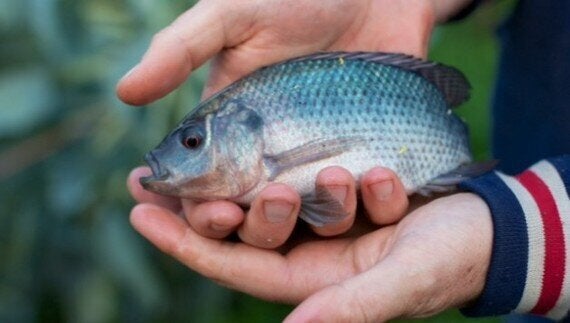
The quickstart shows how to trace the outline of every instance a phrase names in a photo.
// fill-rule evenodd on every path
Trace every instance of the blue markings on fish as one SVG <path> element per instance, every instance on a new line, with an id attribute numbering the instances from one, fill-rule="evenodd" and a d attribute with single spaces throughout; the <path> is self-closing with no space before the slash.
<path id="1" fill-rule="evenodd" d="M 472 164 L 466 125 L 450 110 L 468 99 L 470 87 L 464 76 L 454 68 L 400 54 L 357 52 L 334 52 L 313 54 L 265 67 L 237 81 L 197 106 L 145 159 L 154 175 L 140 179 L 146 189 L 159 193 L 202 201 L 225 199 L 248 205 L 268 182 L 278 182 L 292 185 L 302 197 L 301 217 L 309 223 L 318 226 L 342 220 L 345 214 L 341 203 L 326 191 L 315 187 L 316 174 L 323 168 L 334 165 L 346 167 L 357 179 L 374 166 L 388 167 L 398 174 L 408 193 L 417 192 L 423 194 L 452 190 L 458 182 L 488 170 L 493 164 Z"/>

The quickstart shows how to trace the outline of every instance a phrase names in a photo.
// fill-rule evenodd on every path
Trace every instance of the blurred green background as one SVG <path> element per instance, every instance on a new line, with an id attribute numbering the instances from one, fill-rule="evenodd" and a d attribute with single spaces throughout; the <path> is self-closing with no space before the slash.
<path id="1" fill-rule="evenodd" d="M 180 90 L 148 108 L 132 108 L 120 103 L 115 96 L 114 87 L 120 76 L 136 63 L 146 48 L 152 35 L 189 7 L 193 1 L 171 0 L 0 0 L 0 322 L 278 322 L 290 311 L 291 307 L 263 302 L 218 286 L 204 279 L 156 250 L 133 231 L 128 222 L 129 209 L 133 204 L 123 183 L 130 170 L 141 163 L 143 153 L 155 145 L 188 110 L 198 102 L 207 69 L 198 70 Z M 431 58 L 459 67 L 473 83 L 473 98 L 459 112 L 471 126 L 474 151 L 479 159 L 488 156 L 489 140 L 488 105 L 496 61 L 497 44 L 494 39 L 494 30 L 511 8 L 512 0 L 484 6 L 467 20 L 438 28 L 433 39 Z M 464 321 L 457 311 L 450 311 L 428 321 Z"/>

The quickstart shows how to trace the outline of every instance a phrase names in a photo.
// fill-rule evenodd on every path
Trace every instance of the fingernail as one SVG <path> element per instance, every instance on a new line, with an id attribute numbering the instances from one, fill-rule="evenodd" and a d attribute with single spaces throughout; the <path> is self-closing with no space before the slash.
<path id="1" fill-rule="evenodd" d="M 292 214 L 294 206 L 288 202 L 282 201 L 265 201 L 264 204 L 264 212 L 266 217 L 269 222 L 274 223 L 281 223 L 286 221 Z"/>
<path id="2" fill-rule="evenodd" d="M 329 193 L 334 196 L 337 200 L 343 204 L 344 204 L 347 194 L 348 190 L 348 186 L 327 186 L 326 188 Z"/>
<path id="3" fill-rule="evenodd" d="M 385 201 L 389 199 L 393 192 L 394 188 L 393 181 L 391 180 L 387 180 L 369 185 L 370 190 L 372 191 L 375 197 L 378 201 Z"/>

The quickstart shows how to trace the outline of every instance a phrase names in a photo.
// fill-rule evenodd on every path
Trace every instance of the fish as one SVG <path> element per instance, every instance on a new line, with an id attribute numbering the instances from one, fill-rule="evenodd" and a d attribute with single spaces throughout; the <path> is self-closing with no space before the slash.
<path id="1" fill-rule="evenodd" d="M 465 76 L 455 68 L 403 54 L 376 52 L 319 52 L 263 67 L 233 83 L 193 108 L 158 146 L 146 154 L 144 159 L 152 170 L 152 175 L 139 179 L 145 189 L 161 194 L 200 201 L 229 200 L 247 207 L 258 193 L 271 181 L 293 186 L 301 196 L 300 217 L 311 225 L 320 226 L 341 221 L 346 215 L 341 202 L 325 189 L 315 185 L 316 174 L 325 167 L 334 165 L 343 167 L 352 173 L 357 181 L 368 170 L 376 166 L 388 167 L 398 175 L 408 194 L 419 193 L 425 195 L 453 190 L 460 181 L 482 174 L 492 168 L 488 163 L 473 163 L 466 124 L 450 110 L 468 100 L 471 87 Z"/>

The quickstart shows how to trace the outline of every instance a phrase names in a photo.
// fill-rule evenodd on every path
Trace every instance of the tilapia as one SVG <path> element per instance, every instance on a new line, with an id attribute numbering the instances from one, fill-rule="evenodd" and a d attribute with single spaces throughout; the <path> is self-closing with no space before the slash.
<path id="1" fill-rule="evenodd" d="M 286 183 L 296 189 L 302 197 L 300 217 L 309 223 L 318 226 L 341 220 L 345 215 L 341 203 L 325 190 L 314 185 L 317 172 L 328 166 L 335 165 L 344 167 L 358 179 L 368 170 L 376 166 L 388 167 L 397 173 L 409 194 L 448 191 L 461 181 L 487 170 L 488 166 L 473 163 L 469 147 L 467 126 L 450 110 L 468 99 L 470 86 L 463 74 L 451 67 L 401 54 L 362 52 L 329 52 L 304 56 L 262 68 L 235 82 L 197 106 L 182 121 L 159 145 L 144 157 L 154 174 L 140 179 L 144 188 L 162 194 L 203 201 L 225 199 L 248 205 L 259 191 L 270 182 Z"/>

